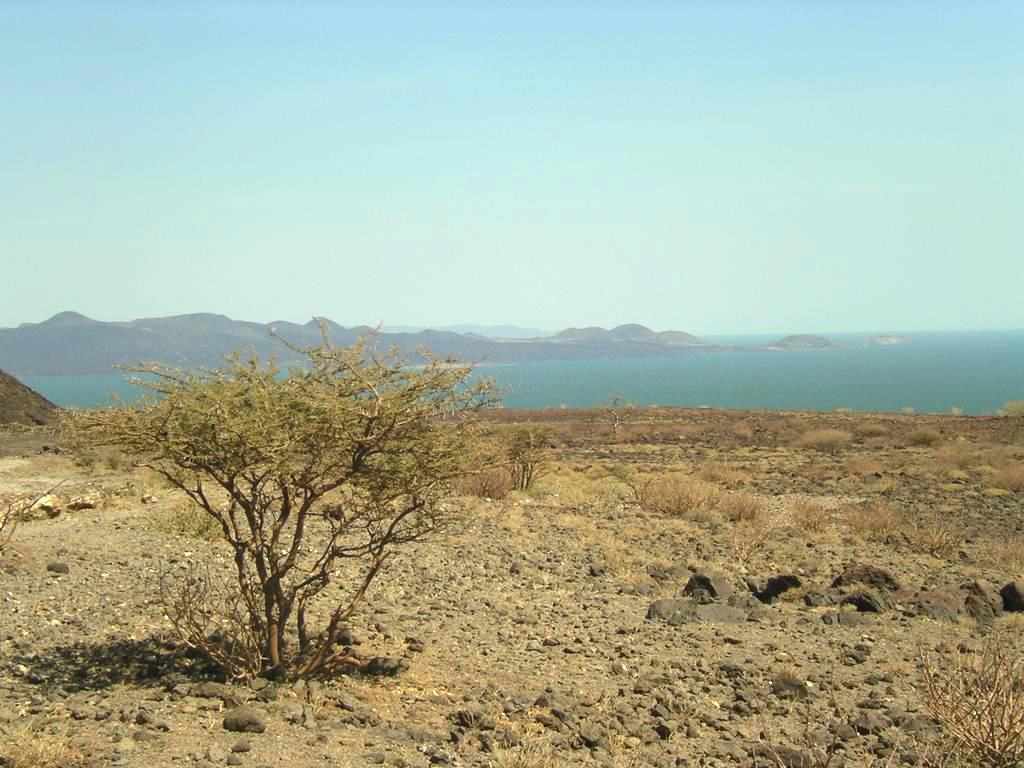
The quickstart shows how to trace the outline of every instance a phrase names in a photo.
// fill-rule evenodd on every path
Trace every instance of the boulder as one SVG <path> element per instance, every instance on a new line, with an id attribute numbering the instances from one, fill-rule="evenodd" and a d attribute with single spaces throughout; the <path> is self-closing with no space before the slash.
<path id="1" fill-rule="evenodd" d="M 684 594 L 691 597 L 698 603 L 706 603 L 716 600 L 728 598 L 732 591 L 732 587 L 724 576 L 718 573 L 710 571 L 697 571 L 687 582 L 684 588 Z"/>
<path id="2" fill-rule="evenodd" d="M 905 604 L 909 614 L 940 620 L 951 621 L 956 619 L 964 612 L 964 596 L 959 590 L 947 589 L 935 589 L 922 591 L 906 599 Z"/>
<path id="3" fill-rule="evenodd" d="M 979 623 L 987 625 L 1003 614 L 1003 600 L 1000 594 L 987 582 L 979 580 L 963 585 L 967 592 L 964 602 L 966 612 Z"/>
<path id="4" fill-rule="evenodd" d="M 36 518 L 48 517 L 50 518 L 57 517 L 63 509 L 64 505 L 62 499 L 54 494 L 46 494 L 34 502 L 28 510 L 29 516 Z"/>
<path id="5" fill-rule="evenodd" d="M 893 608 L 896 605 L 891 593 L 885 590 L 871 589 L 854 591 L 842 598 L 841 604 L 854 606 L 858 612 L 867 612 L 880 613 Z"/>
<path id="6" fill-rule="evenodd" d="M 761 602 L 770 603 L 777 597 L 787 591 L 801 587 L 802 583 L 799 577 L 794 574 L 779 574 L 768 579 L 763 588 L 758 591 L 755 591 L 755 595 Z"/>
<path id="7" fill-rule="evenodd" d="M 646 616 L 647 620 L 660 620 L 672 626 L 677 626 L 698 620 L 697 611 L 697 603 L 689 599 L 664 598 L 655 601 L 649 605 Z"/>
<path id="8" fill-rule="evenodd" d="M 847 566 L 842 571 L 832 582 L 832 586 L 836 588 L 851 586 L 865 586 L 880 590 L 895 591 L 901 589 L 898 581 L 888 572 L 872 565 L 855 563 Z"/>
<path id="9" fill-rule="evenodd" d="M 1006 584 L 1000 591 L 1004 610 L 1008 612 L 1019 612 L 1024 611 L 1024 580 L 1018 580 Z"/>
<path id="10" fill-rule="evenodd" d="M 223 726 L 226 731 L 244 733 L 263 733 L 266 729 L 265 716 L 263 712 L 251 706 L 244 705 L 229 711 L 223 720 Z"/>

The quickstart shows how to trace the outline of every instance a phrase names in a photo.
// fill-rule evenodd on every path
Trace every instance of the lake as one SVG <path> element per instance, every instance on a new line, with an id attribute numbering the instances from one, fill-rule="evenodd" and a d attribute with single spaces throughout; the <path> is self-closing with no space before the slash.
<path id="1" fill-rule="evenodd" d="M 687 406 L 756 409 L 899 411 L 907 406 L 919 412 L 947 412 L 954 406 L 969 414 L 993 413 L 1008 401 L 1024 399 L 1024 331 L 909 333 L 914 343 L 903 346 L 854 346 L 845 350 L 788 352 L 702 352 L 670 357 L 581 360 L 504 365 L 479 365 L 478 370 L 510 389 L 504 399 L 507 408 L 588 407 L 605 401 L 614 394 L 640 405 Z M 106 375 L 25 377 L 24 382 L 60 406 L 85 407 L 108 403 L 111 393 L 129 401 L 139 393 L 119 373 Z M 704 337 L 710 342 L 746 344 L 771 340 L 778 337 Z M 854 344 L 871 334 L 831 335 L 832 340 Z"/>

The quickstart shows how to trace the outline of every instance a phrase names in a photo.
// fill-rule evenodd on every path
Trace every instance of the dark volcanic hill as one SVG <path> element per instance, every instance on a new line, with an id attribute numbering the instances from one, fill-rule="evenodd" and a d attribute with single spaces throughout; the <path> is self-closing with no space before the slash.
<path id="1" fill-rule="evenodd" d="M 16 424 L 31 425 L 43 425 L 51 422 L 56 418 L 57 409 L 54 404 L 10 375 L 0 369 L 0 425 Z"/>

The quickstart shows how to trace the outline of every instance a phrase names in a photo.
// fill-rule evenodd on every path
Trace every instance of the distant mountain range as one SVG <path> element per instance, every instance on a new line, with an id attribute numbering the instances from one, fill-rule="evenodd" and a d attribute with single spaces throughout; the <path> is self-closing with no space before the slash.
<path id="1" fill-rule="evenodd" d="M 297 357 L 270 332 L 295 345 L 306 346 L 320 343 L 319 320 L 298 324 L 285 321 L 266 324 L 233 320 L 225 316 L 206 313 L 143 319 L 124 322 L 100 322 L 74 312 L 62 312 L 41 323 L 25 323 L 15 328 L 0 329 L 0 367 L 18 376 L 108 374 L 114 366 L 142 362 L 158 362 L 181 367 L 219 365 L 226 354 L 242 347 L 264 357 L 276 354 L 283 364 L 294 362 Z M 628 324 L 607 330 L 599 327 L 570 328 L 550 336 L 535 338 L 491 338 L 480 333 L 425 329 L 414 332 L 375 331 L 375 343 L 382 348 L 397 347 L 406 352 L 421 346 L 442 357 L 453 357 L 466 362 L 510 363 L 570 359 L 659 356 L 707 351 L 771 351 L 826 350 L 844 348 L 821 336 L 792 335 L 771 344 L 752 346 L 731 346 L 706 343 L 690 334 L 679 331 L 654 331 L 642 325 Z M 368 326 L 344 327 L 325 319 L 332 343 L 342 347 L 375 330 Z"/>

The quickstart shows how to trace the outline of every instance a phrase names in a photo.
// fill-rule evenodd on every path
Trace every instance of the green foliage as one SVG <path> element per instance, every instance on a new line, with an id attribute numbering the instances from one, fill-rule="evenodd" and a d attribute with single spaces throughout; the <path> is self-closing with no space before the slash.
<path id="1" fill-rule="evenodd" d="M 513 487 L 518 490 L 529 490 L 545 470 L 545 449 L 552 440 L 550 429 L 534 426 L 525 426 L 514 430 L 509 438 L 507 450 L 508 466 L 511 474 Z"/>
<path id="2" fill-rule="evenodd" d="M 395 547 L 441 532 L 451 514 L 444 502 L 454 481 L 469 472 L 479 425 L 470 415 L 494 401 L 490 382 L 468 383 L 471 368 L 455 366 L 420 352 L 424 365 L 414 365 L 395 351 L 379 355 L 364 340 L 345 350 L 330 346 L 325 330 L 322 346 L 289 349 L 306 357 L 307 365 L 282 375 L 274 363 L 233 355 L 221 369 L 190 372 L 155 365 L 132 369 L 148 375 L 137 382 L 153 394 L 136 405 L 70 414 L 63 428 L 71 443 L 119 447 L 132 461 L 155 471 L 213 520 L 234 554 L 234 582 L 219 609 L 205 603 L 219 590 L 190 578 L 167 602 L 172 620 L 186 641 L 210 654 L 232 675 L 271 673 L 300 678 L 357 663 L 340 644 L 345 624 Z M 307 620 L 315 604 L 326 602 L 326 623 L 317 630 Z M 343 563 L 349 580 L 340 591 L 332 582 Z M 212 638 L 235 638 L 230 644 Z"/>

